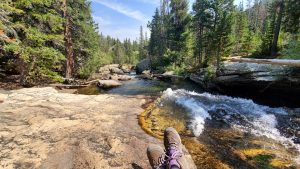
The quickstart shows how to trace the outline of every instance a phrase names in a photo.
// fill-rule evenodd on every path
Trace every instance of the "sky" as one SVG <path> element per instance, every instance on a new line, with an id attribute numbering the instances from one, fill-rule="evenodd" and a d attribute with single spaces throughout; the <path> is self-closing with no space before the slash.
<path id="1" fill-rule="evenodd" d="M 139 36 L 139 32 L 140 26 L 143 26 L 145 32 L 146 30 L 149 37 L 149 31 L 147 27 L 148 22 L 149 22 L 154 14 L 155 9 L 160 6 L 159 5 L 160 0 L 92 0 L 92 15 L 94 20 L 99 26 L 99 30 L 102 34 L 112 36 L 110 37 L 118 38 L 123 41 L 125 38 L 129 38 L 132 40 L 136 40 Z M 192 4 L 195 0 L 190 0 L 190 8 Z M 235 0 L 235 4 L 237 4 L 242 0 Z"/>

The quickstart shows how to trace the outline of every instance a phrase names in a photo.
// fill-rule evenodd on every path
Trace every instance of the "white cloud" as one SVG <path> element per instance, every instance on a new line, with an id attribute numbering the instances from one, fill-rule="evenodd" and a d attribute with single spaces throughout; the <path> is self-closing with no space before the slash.
<path id="1" fill-rule="evenodd" d="M 96 23 L 101 26 L 107 26 L 113 24 L 108 20 L 107 20 L 100 16 L 92 15 L 93 19 L 95 22 Z"/>
<path id="2" fill-rule="evenodd" d="M 147 16 L 144 15 L 141 11 L 135 10 L 132 9 L 120 3 L 112 2 L 114 1 L 102 0 L 92 0 L 92 1 L 103 5 L 118 12 L 123 14 L 129 17 L 137 20 L 140 21 L 144 22 L 148 20 Z"/>
<path id="3" fill-rule="evenodd" d="M 137 1 L 150 4 L 156 5 L 160 5 L 160 0 L 137 0 Z"/>

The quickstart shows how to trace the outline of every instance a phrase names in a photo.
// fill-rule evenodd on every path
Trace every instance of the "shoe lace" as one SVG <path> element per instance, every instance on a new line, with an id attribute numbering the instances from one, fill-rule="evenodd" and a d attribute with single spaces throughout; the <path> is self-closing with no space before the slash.
<path id="1" fill-rule="evenodd" d="M 166 165 L 166 161 L 167 161 L 166 159 L 166 155 L 164 154 L 165 155 L 161 155 L 158 159 L 158 163 L 156 167 L 154 168 L 159 169 L 162 167 Z"/>
<path id="2" fill-rule="evenodd" d="M 179 151 L 177 145 L 175 144 L 171 144 L 168 149 L 169 154 L 168 152 L 166 156 L 166 160 L 168 163 L 169 165 L 172 160 L 177 160 L 183 156 L 181 155 L 183 155 L 181 151 Z M 169 153 L 172 152 L 171 154 Z"/>
<path id="3" fill-rule="evenodd" d="M 171 154 L 167 153 L 164 153 L 166 154 L 160 156 L 158 159 L 158 163 L 156 167 L 155 168 L 157 169 L 161 169 L 161 167 L 167 166 L 168 163 L 169 165 L 172 160 L 177 160 L 182 157 L 183 154 L 178 149 L 176 144 L 171 144 L 168 149 L 168 152 L 172 152 Z"/>

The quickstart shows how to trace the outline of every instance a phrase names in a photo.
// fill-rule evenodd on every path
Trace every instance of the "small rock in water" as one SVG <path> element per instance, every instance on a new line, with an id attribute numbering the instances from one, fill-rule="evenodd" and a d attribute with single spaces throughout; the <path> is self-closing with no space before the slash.
<path id="1" fill-rule="evenodd" d="M 158 131 L 159 129 L 159 127 L 155 127 L 151 128 L 151 130 Z"/>
<path id="2" fill-rule="evenodd" d="M 159 124 L 156 122 L 157 121 L 153 122 L 152 123 L 153 126 L 157 126 Z"/>
<path id="3" fill-rule="evenodd" d="M 300 131 L 297 131 L 296 133 L 296 137 L 299 137 L 300 139 Z"/>
<path id="4" fill-rule="evenodd" d="M 110 88 L 118 87 L 122 85 L 121 83 L 115 80 L 99 80 L 98 82 L 98 86 L 101 88 L 109 89 Z"/>
<path id="5" fill-rule="evenodd" d="M 151 119 L 152 122 L 157 122 L 157 119 Z"/>

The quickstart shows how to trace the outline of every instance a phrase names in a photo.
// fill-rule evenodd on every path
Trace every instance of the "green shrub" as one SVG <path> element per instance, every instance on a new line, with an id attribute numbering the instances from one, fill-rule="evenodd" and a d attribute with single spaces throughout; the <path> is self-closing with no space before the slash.
<path id="1" fill-rule="evenodd" d="M 284 47 L 282 51 L 279 53 L 283 56 L 280 58 L 289 59 L 300 59 L 300 41 L 293 39 L 295 40 L 290 40 Z"/>

